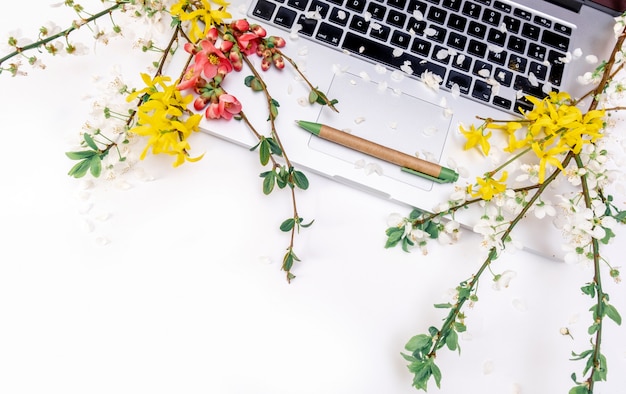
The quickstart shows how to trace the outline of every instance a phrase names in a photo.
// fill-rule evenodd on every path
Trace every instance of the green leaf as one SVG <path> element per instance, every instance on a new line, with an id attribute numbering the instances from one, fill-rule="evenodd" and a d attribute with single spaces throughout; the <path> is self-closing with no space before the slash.
<path id="1" fill-rule="evenodd" d="M 294 218 L 289 218 L 282 222 L 280 226 L 280 230 L 284 232 L 288 232 L 292 230 L 294 227 L 296 222 Z"/>
<path id="2" fill-rule="evenodd" d="M 312 220 L 312 221 L 306 224 L 300 224 L 301 227 L 306 228 L 310 227 L 314 222 L 316 220 Z M 301 219 L 300 219 L 301 221 L 303 220 Z"/>
<path id="3" fill-rule="evenodd" d="M 67 152 L 65 153 L 67 157 L 73 160 L 80 160 L 94 156 L 97 152 L 93 151 L 89 150 L 91 151 L 87 151 Z"/>
<path id="4" fill-rule="evenodd" d="M 287 252 L 284 257 L 283 260 L 283 270 L 286 271 L 290 271 L 290 270 L 293 266 L 294 260 L 294 256 L 291 252 Z"/>
<path id="5" fill-rule="evenodd" d="M 255 76 L 251 75 L 248 75 L 244 80 L 244 84 L 248 87 L 249 87 L 254 91 L 261 91 L 263 90 L 263 86 L 262 82 L 258 80 Z"/>
<path id="6" fill-rule="evenodd" d="M 410 247 L 414 246 L 414 242 L 408 237 L 404 237 L 402 240 L 402 250 L 405 252 L 410 253 L 409 247 Z"/>
<path id="7" fill-rule="evenodd" d="M 451 308 L 452 306 L 452 304 L 450 303 L 442 303 L 438 304 L 434 304 L 434 307 L 437 308 L 442 309 L 447 308 Z"/>
<path id="8" fill-rule="evenodd" d="M 267 165 L 270 159 L 270 144 L 267 140 L 267 139 L 263 138 L 260 143 L 259 148 L 260 161 L 263 166 Z"/>
<path id="9" fill-rule="evenodd" d="M 400 353 L 405 360 L 410 362 L 412 363 L 418 361 L 418 359 L 411 355 L 407 355 L 407 354 L 400 352 L 402 353 Z"/>
<path id="10" fill-rule="evenodd" d="M 451 329 L 446 337 L 446 346 L 447 346 L 449 350 L 453 351 L 457 349 L 458 347 L 458 336 L 456 332 L 457 331 L 452 330 Z"/>
<path id="11" fill-rule="evenodd" d="M 274 139 L 270 137 L 271 138 L 266 138 L 270 145 L 271 152 L 276 155 L 278 156 L 282 156 L 282 150 L 279 145 Z"/>
<path id="12" fill-rule="evenodd" d="M 312 104 L 318 101 L 319 96 L 316 91 L 317 90 L 311 90 L 309 94 L 308 100 L 309 102 L 310 103 Z"/>
<path id="13" fill-rule="evenodd" d="M 296 186 L 303 190 L 307 190 L 309 186 L 309 182 L 305 174 L 299 171 L 295 170 L 293 172 L 293 179 Z"/>
<path id="14" fill-rule="evenodd" d="M 426 334 L 419 334 L 414 336 L 409 340 L 405 346 L 405 349 L 408 351 L 413 352 L 430 347 L 432 343 L 432 337 Z"/>
<path id="15" fill-rule="evenodd" d="M 581 291 L 585 294 L 593 298 L 595 297 L 596 289 L 596 287 L 594 283 L 588 283 L 588 284 L 582 287 L 581 286 Z"/>
<path id="16" fill-rule="evenodd" d="M 404 234 L 404 228 L 393 227 L 389 227 L 386 231 L 388 238 L 385 245 L 385 248 L 390 248 L 395 246 L 399 243 L 402 238 Z"/>
<path id="17" fill-rule="evenodd" d="M 270 105 L 270 115 L 272 119 L 273 119 L 277 118 L 278 114 L 278 110 L 279 104 L 276 100 L 272 99 Z"/>
<path id="18" fill-rule="evenodd" d="M 439 230 L 439 226 L 435 223 L 431 221 L 429 221 L 424 231 L 429 234 L 430 238 L 434 239 L 438 238 Z"/>
<path id="19" fill-rule="evenodd" d="M 265 195 L 269 195 L 272 191 L 276 182 L 276 173 L 273 171 L 269 171 L 262 174 L 260 175 L 264 177 L 263 184 L 263 192 Z"/>
<path id="20" fill-rule="evenodd" d="M 441 376 L 441 372 L 438 366 L 433 362 L 431 365 L 431 372 L 436 384 L 438 388 L 440 388 Z"/>
<path id="21" fill-rule="evenodd" d="M 91 165 L 91 160 L 87 158 L 80 161 L 73 166 L 67 174 L 76 178 L 80 178 L 84 176 L 87 172 L 89 169 Z"/>
<path id="22" fill-rule="evenodd" d="M 88 146 L 94 150 L 98 150 L 97 144 L 95 142 L 92 137 L 88 133 L 84 133 L 83 135 L 84 139 Z"/>
<path id="23" fill-rule="evenodd" d="M 589 392 L 588 388 L 584 385 L 580 385 L 574 387 L 569 390 L 568 394 L 588 394 Z"/>
<path id="24" fill-rule="evenodd" d="M 620 315 L 616 308 L 612 305 L 608 304 L 606 304 L 604 310 L 605 314 L 618 325 L 621 325 L 622 320 Z"/>
<path id="25" fill-rule="evenodd" d="M 92 176 L 96 178 L 100 176 L 102 168 L 102 162 L 100 156 L 96 155 L 95 155 L 91 158 L 90 163 L 90 171 Z"/>

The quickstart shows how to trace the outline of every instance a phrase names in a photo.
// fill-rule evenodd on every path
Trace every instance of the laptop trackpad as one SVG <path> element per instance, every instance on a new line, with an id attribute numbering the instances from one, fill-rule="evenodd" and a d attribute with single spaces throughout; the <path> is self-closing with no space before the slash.
<path id="1" fill-rule="evenodd" d="M 325 107 L 321 110 L 318 122 L 353 134 L 399 151 L 438 163 L 441 159 L 443 150 L 452 120 L 444 115 L 444 108 L 405 93 L 400 92 L 350 73 L 341 73 L 334 77 L 328 92 L 328 97 L 339 101 L 338 108 L 340 112 L 336 113 Z M 383 176 L 427 190 L 432 188 L 434 182 L 404 172 L 397 166 L 346 148 L 319 138 L 311 138 L 309 142 L 310 147 L 341 160 L 353 163 L 356 171 L 366 171 L 373 176 Z"/>

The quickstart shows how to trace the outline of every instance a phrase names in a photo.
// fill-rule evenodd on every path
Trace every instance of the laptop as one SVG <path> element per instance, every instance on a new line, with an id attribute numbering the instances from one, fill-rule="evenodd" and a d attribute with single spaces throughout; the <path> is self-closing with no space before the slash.
<path id="1" fill-rule="evenodd" d="M 480 124 L 476 116 L 506 119 L 514 117 L 520 108 L 532 108 L 522 95 L 528 94 L 543 97 L 550 91 L 568 91 L 574 98 L 583 95 L 591 86 L 580 83 L 577 77 L 593 69 L 608 56 L 614 42 L 614 17 L 626 8 L 626 0 L 518 0 L 514 2 L 506 0 L 251 0 L 247 13 L 249 19 L 267 28 L 268 34 L 285 37 L 288 45 L 282 50 L 294 60 L 310 82 L 337 102 L 338 113 L 326 107 L 309 104 L 307 85 L 288 64 L 283 71 L 271 70 L 263 74 L 272 95 L 280 104 L 277 128 L 290 160 L 302 170 L 324 175 L 344 184 L 404 205 L 429 211 L 442 202 L 454 191 L 454 184 L 442 184 L 402 171 L 399 167 L 314 136 L 297 126 L 295 121 L 302 120 L 328 125 L 388 147 L 438 163 L 460 173 L 459 185 L 464 186 L 501 162 L 498 157 L 486 159 L 478 150 L 464 150 L 465 139 L 459 131 L 459 125 Z M 530 217 L 512 235 L 529 250 L 556 259 L 564 257 L 558 231 Z M 243 103 L 243 110 L 261 134 L 270 135 L 265 97 L 243 86 L 241 77 L 224 82 L 225 88 Z M 200 125 L 204 131 L 248 148 L 256 145 L 258 141 L 243 122 L 205 121 Z M 471 229 L 479 215 L 461 215 L 456 218 Z M 507 143 L 495 140 L 493 151 Z"/>

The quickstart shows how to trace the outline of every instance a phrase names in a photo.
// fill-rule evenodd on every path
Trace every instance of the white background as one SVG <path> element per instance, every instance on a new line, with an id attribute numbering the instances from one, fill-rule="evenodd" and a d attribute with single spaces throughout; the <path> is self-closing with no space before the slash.
<path id="1" fill-rule="evenodd" d="M 297 278 L 287 285 L 279 264 L 289 238 L 277 228 L 291 212 L 286 193 L 262 195 L 257 155 L 204 134 L 193 136 L 194 152 L 206 152 L 203 160 L 173 170 L 170 157 L 150 157 L 117 181 L 98 180 L 91 184 L 65 175 L 73 163 L 64 156 L 89 116 L 94 75 L 104 75 L 117 63 L 128 76 L 141 72 L 146 57 L 119 42 L 108 47 L 97 46 L 95 55 L 67 58 L 43 57 L 49 68 L 18 78 L 0 75 L 0 113 L 2 140 L 0 163 L 0 393 L 353 393 L 415 393 L 401 353 L 409 337 L 441 324 L 445 311 L 433 309 L 432 304 L 449 301 L 452 289 L 480 266 L 484 252 L 477 246 L 481 238 L 466 231 L 458 244 L 444 247 L 431 243 L 428 256 L 384 249 L 386 220 L 390 212 L 408 213 L 407 208 L 369 196 L 309 173 L 311 189 L 298 195 L 300 215 L 316 222 L 296 238 L 296 252 L 302 261 L 293 267 Z M 582 371 L 583 363 L 568 361 L 572 352 L 588 349 L 591 301 L 578 289 L 592 278 L 591 268 L 552 262 L 522 251 L 498 260 L 493 271 L 514 270 L 517 274 L 507 290 L 494 291 L 487 276 L 479 289 L 480 300 L 467 314 L 468 333 L 461 338 L 462 355 L 442 350 L 436 359 L 443 372 L 442 389 L 431 386 L 432 393 L 566 393 L 572 384 L 569 374 Z M 0 15 L 0 40 L 5 41 L 8 32 L 18 27 L 31 38 L 46 20 L 67 21 L 73 17 L 67 8 L 49 8 L 46 0 L 4 3 Z M 626 339 L 624 329 L 607 320 L 603 345 L 609 367 L 609 382 L 597 384 L 597 393 L 620 393 L 626 385 Z M 626 316 L 625 288 L 605 278 L 605 288 L 615 306 Z M 614 265 L 622 266 L 623 253 L 615 245 L 606 252 Z M 568 327 L 574 339 L 560 334 L 561 327 Z"/>

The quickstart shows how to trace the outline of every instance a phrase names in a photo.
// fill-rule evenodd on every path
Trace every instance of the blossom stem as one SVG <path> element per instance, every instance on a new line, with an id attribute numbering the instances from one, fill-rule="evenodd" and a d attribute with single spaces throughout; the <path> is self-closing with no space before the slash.
<path id="1" fill-rule="evenodd" d="M 595 334 L 595 341 L 593 344 L 593 351 L 592 358 L 593 368 L 586 381 L 589 392 L 592 394 L 595 382 L 594 375 L 596 370 L 600 367 L 601 345 L 604 313 L 597 313 L 594 322 L 598 328 Z M 600 264 L 600 246 L 598 241 L 595 237 L 591 240 L 594 272 L 593 282 L 595 283 L 597 299 L 596 310 L 601 312 L 606 295 L 602 288 Z M 587 176 L 584 174 L 580 176 L 585 205 L 587 209 L 592 209 L 592 205 L 589 187 L 587 181 Z M 579 155 L 575 155 L 575 160 L 579 170 L 585 167 Z"/>
<path id="2" fill-rule="evenodd" d="M 58 33 L 41 40 L 35 42 L 21 47 L 15 47 L 15 51 L 8 54 L 0 59 L 0 65 L 2 65 L 5 61 L 23 53 L 24 52 L 29 50 L 38 48 L 56 39 L 63 37 L 67 38 L 68 35 L 77 30 L 83 25 L 91 22 L 114 11 L 125 4 L 130 3 L 130 0 L 118 0 L 112 6 L 93 15 L 88 18 L 81 20 L 81 23 L 73 23 L 71 27 Z"/>

